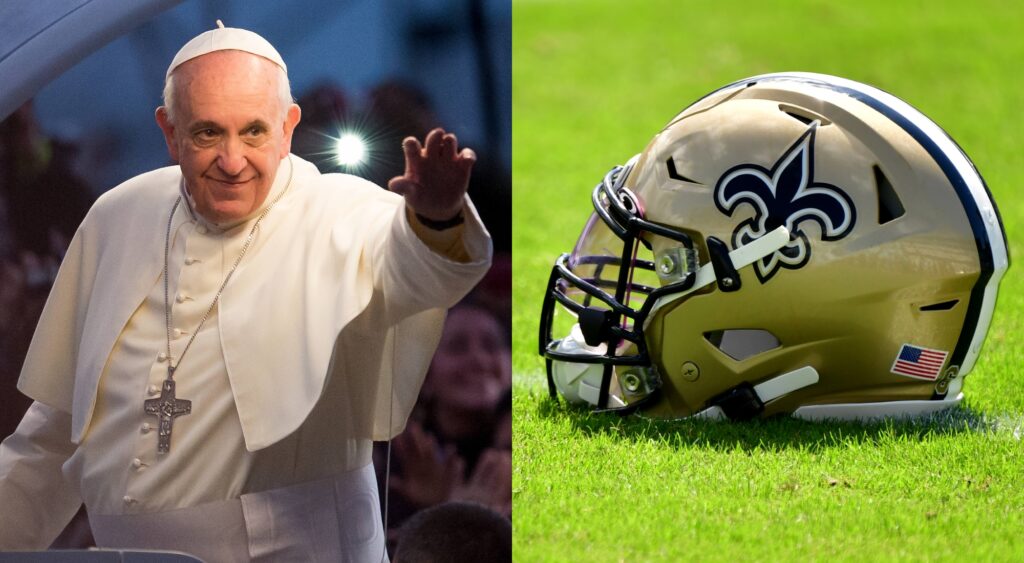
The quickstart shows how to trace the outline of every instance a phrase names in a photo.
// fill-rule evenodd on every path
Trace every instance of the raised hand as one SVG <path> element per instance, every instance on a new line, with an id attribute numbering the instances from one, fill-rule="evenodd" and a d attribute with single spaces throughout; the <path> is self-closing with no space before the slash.
<path id="1" fill-rule="evenodd" d="M 436 439 L 418 424 L 411 421 L 404 432 L 393 440 L 394 452 L 401 464 L 402 474 L 390 476 L 390 487 L 392 491 L 403 496 L 410 502 L 422 508 L 446 501 L 455 487 L 462 482 L 465 463 L 455 452 L 454 446 L 450 445 L 440 448 Z"/>
<path id="2" fill-rule="evenodd" d="M 458 141 L 455 135 L 437 127 L 428 133 L 423 146 L 415 137 L 407 137 L 403 142 L 406 163 L 404 175 L 392 178 L 388 185 L 389 189 L 404 196 L 407 204 L 415 213 L 434 221 L 444 221 L 454 218 L 462 209 L 464 195 L 467 189 L 472 167 L 476 160 L 476 154 L 469 148 L 458 149 Z"/>

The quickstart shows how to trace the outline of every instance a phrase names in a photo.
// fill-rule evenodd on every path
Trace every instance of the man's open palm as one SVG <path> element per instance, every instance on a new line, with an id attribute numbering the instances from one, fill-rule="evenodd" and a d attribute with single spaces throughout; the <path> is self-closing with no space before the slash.
<path id="1" fill-rule="evenodd" d="M 403 142 L 406 163 L 404 175 L 392 178 L 389 182 L 389 190 L 403 195 L 414 212 L 434 221 L 443 221 L 454 218 L 462 208 L 464 195 L 467 189 L 472 167 L 476 159 L 475 153 L 469 148 L 458 149 L 458 141 L 455 135 L 436 128 L 428 133 L 423 146 L 415 137 L 407 137 Z"/>

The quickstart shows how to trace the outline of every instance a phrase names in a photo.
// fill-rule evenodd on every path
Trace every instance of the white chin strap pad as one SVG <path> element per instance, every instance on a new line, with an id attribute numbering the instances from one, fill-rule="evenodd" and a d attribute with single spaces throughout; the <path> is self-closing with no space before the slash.
<path id="1" fill-rule="evenodd" d="M 730 252 L 729 256 L 734 268 L 738 271 L 773 253 L 788 244 L 790 240 L 790 234 L 785 226 L 781 226 L 755 240 Z M 694 286 L 690 291 L 694 291 L 708 285 L 716 280 L 714 269 L 709 262 L 698 269 Z"/>
<path id="2" fill-rule="evenodd" d="M 780 375 L 754 386 L 754 390 L 761 402 L 766 403 L 784 395 L 819 382 L 819 374 L 812 366 L 806 366 Z M 713 420 L 728 420 L 725 413 L 719 406 L 713 406 L 696 413 L 691 417 L 695 418 Z"/>
<path id="3" fill-rule="evenodd" d="M 728 255 L 733 264 L 734 269 L 738 271 L 777 251 L 789 243 L 790 235 L 785 226 L 781 226 L 748 244 L 731 251 Z M 697 270 L 693 286 L 686 290 L 658 299 L 644 323 L 649 322 L 660 308 L 702 288 L 716 281 L 715 270 L 709 261 Z"/>

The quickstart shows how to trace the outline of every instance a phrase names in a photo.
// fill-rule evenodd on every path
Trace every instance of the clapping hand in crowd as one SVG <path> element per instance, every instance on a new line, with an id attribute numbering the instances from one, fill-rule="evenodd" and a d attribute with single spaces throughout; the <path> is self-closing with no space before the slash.
<path id="1" fill-rule="evenodd" d="M 405 432 L 394 439 L 393 444 L 395 457 L 402 460 L 402 474 L 390 476 L 390 489 L 420 507 L 427 507 L 447 500 L 461 480 L 465 467 L 465 462 L 455 451 L 455 446 L 450 444 L 441 449 L 434 436 L 425 431 L 417 422 L 410 421 Z"/>
<path id="2" fill-rule="evenodd" d="M 512 462 L 511 450 L 487 449 L 481 456 L 469 478 L 458 482 L 452 492 L 450 500 L 478 503 L 487 507 L 494 511 L 507 517 L 511 517 L 511 484 Z"/>
<path id="3" fill-rule="evenodd" d="M 423 508 L 451 500 L 474 502 L 485 506 L 501 514 L 511 515 L 511 451 L 492 449 L 484 451 L 470 475 L 464 476 L 466 462 L 456 453 L 453 445 L 440 447 L 435 437 L 414 422 L 410 422 L 406 431 L 394 440 L 395 455 L 402 459 L 402 475 L 391 475 L 389 489 Z"/>

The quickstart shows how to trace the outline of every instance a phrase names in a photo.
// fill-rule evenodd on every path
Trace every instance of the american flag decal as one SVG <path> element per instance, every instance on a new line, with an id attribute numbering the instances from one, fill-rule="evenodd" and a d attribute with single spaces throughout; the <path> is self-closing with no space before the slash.
<path id="1" fill-rule="evenodd" d="M 946 351 L 928 349 L 908 344 L 903 344 L 891 368 L 891 373 L 932 381 L 936 380 L 948 355 Z"/>

